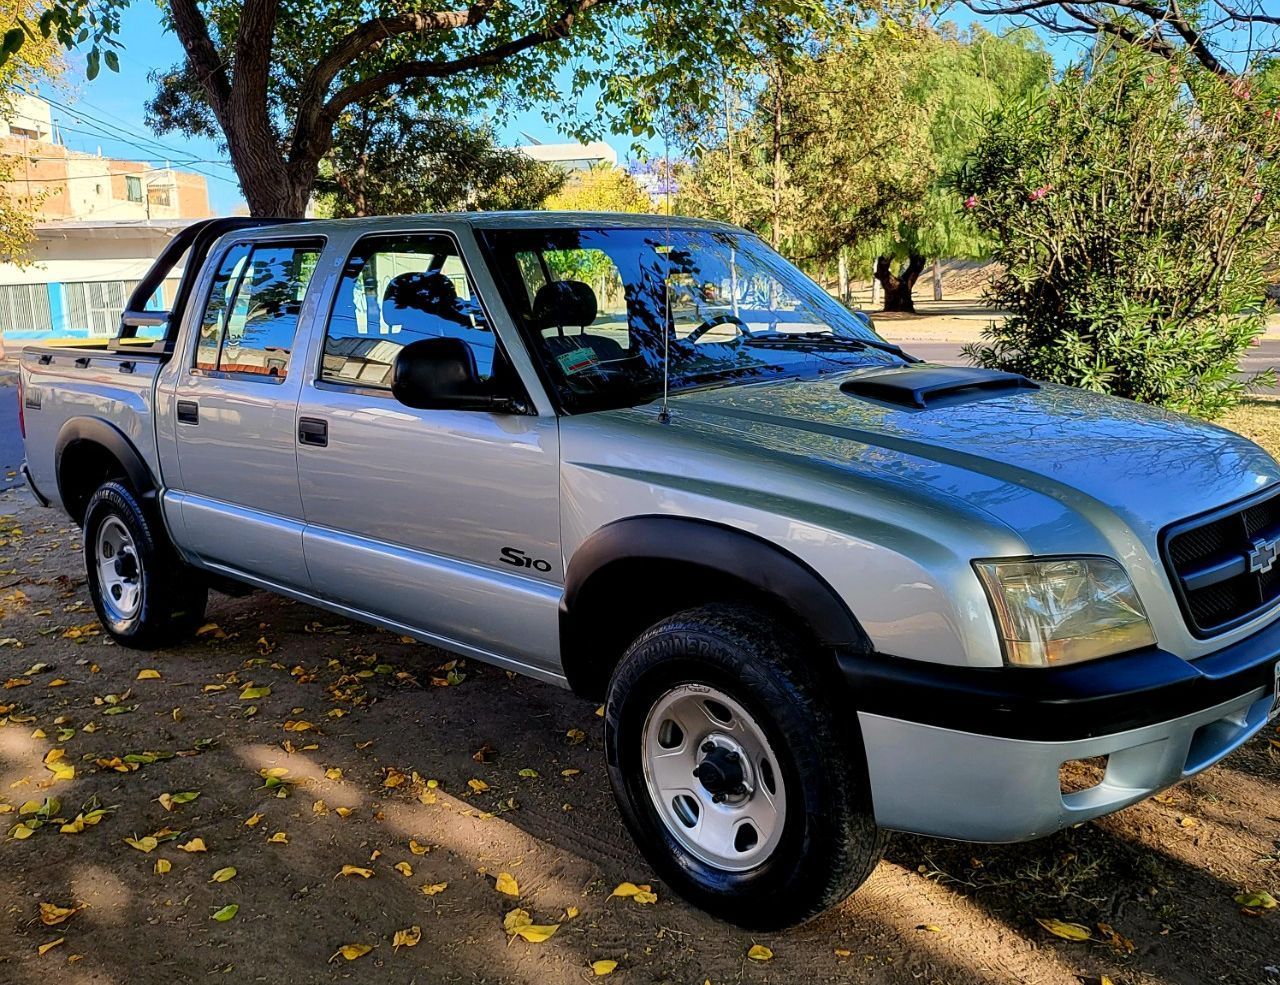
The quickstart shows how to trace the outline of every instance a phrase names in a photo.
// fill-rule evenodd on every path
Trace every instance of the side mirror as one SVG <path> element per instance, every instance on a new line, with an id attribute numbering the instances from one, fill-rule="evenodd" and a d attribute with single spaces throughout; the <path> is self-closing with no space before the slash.
<path id="1" fill-rule="evenodd" d="M 478 374 L 475 357 L 468 342 L 452 337 L 438 337 L 417 340 L 403 347 L 397 355 L 392 368 L 392 393 L 396 400 L 405 406 L 417 409 L 485 410 L 506 413 L 522 413 L 526 410 L 516 401 L 488 393 Z"/>

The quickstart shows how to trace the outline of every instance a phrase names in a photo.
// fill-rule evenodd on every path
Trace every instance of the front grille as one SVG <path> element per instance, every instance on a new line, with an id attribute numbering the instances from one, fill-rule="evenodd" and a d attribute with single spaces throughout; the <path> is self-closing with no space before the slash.
<path id="1" fill-rule="evenodd" d="M 1168 527 L 1161 537 L 1163 556 L 1189 627 L 1197 636 L 1206 636 L 1232 629 L 1280 603 L 1280 493 L 1272 489 L 1265 494 Z"/>

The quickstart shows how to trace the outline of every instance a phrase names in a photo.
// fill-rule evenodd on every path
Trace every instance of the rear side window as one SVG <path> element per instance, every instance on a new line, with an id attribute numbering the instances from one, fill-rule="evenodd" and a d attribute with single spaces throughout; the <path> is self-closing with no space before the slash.
<path id="1" fill-rule="evenodd" d="M 255 244 L 235 244 L 225 253 L 214 278 L 201 323 L 194 366 L 200 370 L 253 378 L 285 379 L 303 299 L 321 251 L 323 242 L 310 240 L 298 242 L 266 242 Z"/>
<path id="2" fill-rule="evenodd" d="M 467 342 L 475 358 L 478 378 L 488 381 L 494 373 L 495 338 L 478 301 L 453 239 L 436 233 L 369 237 L 360 241 L 346 263 L 325 336 L 321 378 L 325 382 L 389 389 L 393 362 L 402 347 L 419 339 L 450 336 Z"/>

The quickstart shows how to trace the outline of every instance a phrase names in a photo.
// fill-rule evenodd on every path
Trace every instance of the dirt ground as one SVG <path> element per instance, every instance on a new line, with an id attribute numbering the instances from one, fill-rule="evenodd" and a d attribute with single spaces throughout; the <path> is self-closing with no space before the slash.
<path id="1" fill-rule="evenodd" d="M 18 490 L 0 500 L 0 805 L 0 982 L 113 985 L 206 982 L 576 983 L 593 978 L 592 961 L 617 961 L 610 981 L 690 983 L 1064 983 L 1112 981 L 1116 985 L 1280 982 L 1280 910 L 1249 916 L 1233 899 L 1243 891 L 1280 893 L 1280 743 L 1274 728 L 1209 773 L 1111 818 L 1024 846 L 990 847 L 899 837 L 867 886 L 836 910 L 797 931 L 752 935 L 709 919 L 655 881 L 624 832 L 608 792 L 595 707 L 559 690 L 473 663 L 449 664 L 449 655 L 271 596 L 213 597 L 204 633 L 183 648 L 147 655 L 113 647 L 97 628 L 84 588 L 77 530 Z M 559 930 L 542 943 L 507 935 L 503 918 L 516 907 Z M 1091 939 L 1073 942 L 1049 934 L 1038 918 L 1083 924 Z M 656 903 L 609 897 L 615 886 L 652 884 Z M 75 910 L 58 924 L 42 924 L 41 903 Z M 44 826 L 15 825 L 53 797 Z M 421 928 L 417 946 L 392 946 L 397 931 Z M 497 891 L 503 872 L 515 878 L 515 897 Z M 748 959 L 753 943 L 772 950 L 770 961 Z M 345 944 L 372 948 L 351 961 L 341 954 Z M 233 903 L 239 909 L 225 922 L 213 916 Z M 340 875 L 345 865 L 372 873 Z"/>

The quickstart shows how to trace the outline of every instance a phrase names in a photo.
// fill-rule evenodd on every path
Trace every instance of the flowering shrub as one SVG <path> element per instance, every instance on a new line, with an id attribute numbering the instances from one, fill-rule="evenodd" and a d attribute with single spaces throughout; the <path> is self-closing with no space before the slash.
<path id="1" fill-rule="evenodd" d="M 1238 400 L 1246 385 L 1235 376 L 1240 354 L 1264 329 L 1265 265 L 1275 257 L 1277 208 L 1280 204 L 1280 113 L 1272 97 L 1257 97 L 1248 77 L 1229 83 L 1189 65 L 1169 63 L 1133 49 L 1120 48 L 1101 53 L 1089 66 L 1072 69 L 1052 88 L 990 116 L 978 148 L 956 179 L 962 205 L 997 244 L 994 256 L 1004 271 L 992 284 L 987 300 L 1010 313 L 1004 324 L 993 324 L 967 353 L 981 364 L 1213 417 Z"/>

